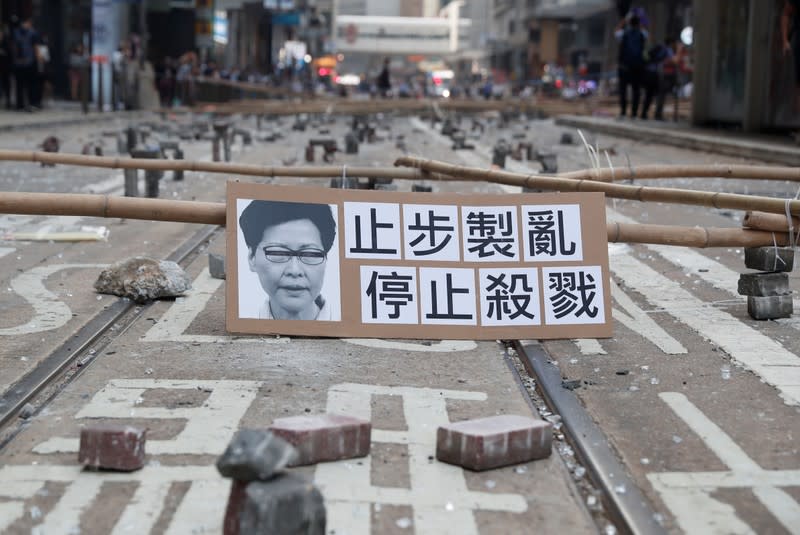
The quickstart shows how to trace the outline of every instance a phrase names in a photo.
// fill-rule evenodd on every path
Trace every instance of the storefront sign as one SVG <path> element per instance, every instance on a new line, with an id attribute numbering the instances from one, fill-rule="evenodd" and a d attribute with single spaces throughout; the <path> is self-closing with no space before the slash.
<path id="1" fill-rule="evenodd" d="M 492 195 L 454 195 L 326 189 L 228 183 L 227 324 L 229 332 L 288 334 L 317 336 L 430 339 L 520 339 L 608 337 L 612 335 L 604 196 L 600 193 Z"/>

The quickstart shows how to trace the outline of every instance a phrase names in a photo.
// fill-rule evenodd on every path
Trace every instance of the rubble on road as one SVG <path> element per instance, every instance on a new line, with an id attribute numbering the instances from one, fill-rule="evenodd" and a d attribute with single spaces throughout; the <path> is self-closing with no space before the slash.
<path id="1" fill-rule="evenodd" d="M 99 293 L 110 294 L 129 298 L 138 303 L 144 303 L 148 301 L 165 297 L 176 297 L 182 295 L 191 288 L 191 281 L 187 274 L 177 263 L 170 261 L 161 261 L 145 257 L 135 257 L 117 263 L 103 270 L 94 285 L 95 290 Z"/>

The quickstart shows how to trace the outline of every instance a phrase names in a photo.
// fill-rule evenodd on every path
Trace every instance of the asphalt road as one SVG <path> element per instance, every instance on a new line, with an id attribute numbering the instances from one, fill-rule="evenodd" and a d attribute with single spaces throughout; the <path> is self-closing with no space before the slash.
<path id="1" fill-rule="evenodd" d="M 613 523 L 598 504 L 598 494 L 565 443 L 558 441 L 549 460 L 475 474 L 432 461 L 431 431 L 438 423 L 503 413 L 536 414 L 541 403 L 530 401 L 516 377 L 517 357 L 501 343 L 347 340 L 228 336 L 224 330 L 225 282 L 208 276 L 205 248 L 184 262 L 195 288 L 185 297 L 131 309 L 107 338 L 85 351 L 86 364 L 37 399 L 35 415 L 0 429 L 7 442 L 0 452 L 0 532 L 162 533 L 219 532 L 228 483 L 218 476 L 212 464 L 237 428 L 265 426 L 283 415 L 339 409 L 371 417 L 376 430 L 371 457 L 299 470 L 315 480 L 326 497 L 330 529 L 338 533 L 520 533 L 536 525 L 536 533 L 614 531 Z M 547 341 L 542 344 L 565 380 L 579 382 L 575 393 L 655 512 L 655 521 L 674 533 L 795 533 L 800 525 L 800 357 L 796 319 L 756 322 L 747 315 L 745 299 L 735 293 L 738 274 L 745 271 L 742 249 L 693 250 L 663 246 L 611 244 L 609 250 L 613 300 L 614 338 Z M 0 243 L 0 393 L 12 391 L 18 381 L 117 299 L 96 294 L 91 287 L 101 266 L 136 254 L 165 258 L 198 230 L 198 226 L 113 219 L 13 216 L 0 216 L 0 228 L 8 239 Z M 396 144 L 402 133 L 407 153 L 488 168 L 495 139 L 518 132 L 537 147 L 557 153 L 560 172 L 586 168 L 589 160 L 582 144 L 560 145 L 563 129 L 548 121 L 519 121 L 502 130 L 490 122 L 475 151 L 451 151 L 451 142 L 419 118 L 387 118 L 378 143 L 362 145 L 359 155 L 337 154 L 336 163 L 388 165 L 405 151 Z M 75 461 L 79 425 L 93 419 L 130 422 L 149 427 L 147 467 L 130 476 L 80 472 Z M 21 191 L 122 193 L 121 171 L 4 163 L 0 167 L 0 190 Z M 607 200 L 608 220 L 707 226 L 739 226 L 741 214 L 704 208 Z M 603 136 L 589 136 L 617 167 L 659 163 L 750 163 L 743 160 Z M 233 161 L 273 165 L 302 160 L 304 143 L 314 132 L 293 132 L 284 118 L 282 141 L 235 147 Z M 677 179 L 647 182 L 651 184 L 794 198 L 796 187 L 792 183 L 713 179 Z M 161 180 L 162 198 L 222 201 L 227 176 L 188 172 L 184 181 Z M 13 233 L 79 229 L 106 226 L 108 240 L 73 243 L 13 240 Z M 515 193 L 512 188 L 466 182 L 431 183 L 435 192 Z M 59 129 L 64 152 L 78 152 L 100 126 Z M 45 135 L 39 131 L 0 134 L 2 148 L 33 149 Z M 210 158 L 210 141 L 184 143 L 187 158 Z M 328 180 L 282 178 L 267 182 L 327 187 Z M 539 169 L 537 163 L 507 161 L 509 170 Z M 340 141 L 349 122 L 343 117 L 330 127 Z M 224 235 L 216 233 L 207 249 L 224 252 Z M 115 143 L 105 138 L 105 154 L 115 153 Z M 410 191 L 411 183 L 396 183 L 398 190 Z M 124 128 L 125 124 L 107 124 L 105 130 Z"/>

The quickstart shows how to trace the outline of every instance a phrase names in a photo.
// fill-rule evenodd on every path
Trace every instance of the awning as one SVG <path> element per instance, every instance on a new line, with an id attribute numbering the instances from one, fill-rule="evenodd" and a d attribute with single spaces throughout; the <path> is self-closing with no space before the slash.
<path id="1" fill-rule="evenodd" d="M 552 0 L 545 2 L 533 10 L 533 18 L 548 19 L 582 19 L 607 11 L 614 9 L 614 2 L 611 0 Z"/>

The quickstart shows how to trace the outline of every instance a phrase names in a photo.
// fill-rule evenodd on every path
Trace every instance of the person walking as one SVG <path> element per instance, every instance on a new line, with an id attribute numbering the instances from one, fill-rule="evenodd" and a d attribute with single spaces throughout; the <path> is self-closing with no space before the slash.
<path id="1" fill-rule="evenodd" d="M 656 110 L 655 114 L 656 118 L 663 117 L 663 105 L 664 101 L 661 91 L 663 69 L 667 61 L 672 59 L 674 55 L 673 46 L 673 39 L 669 38 L 663 44 L 659 43 L 650 48 L 646 55 L 646 62 L 643 71 L 643 87 L 645 91 L 644 101 L 641 116 L 642 119 L 647 119 L 650 107 L 654 99 L 656 99 Z"/>
<path id="2" fill-rule="evenodd" d="M 34 82 L 37 72 L 36 46 L 39 40 L 38 34 L 33 27 L 32 20 L 28 18 L 14 31 L 13 40 L 13 61 L 16 84 L 16 109 L 31 111 L 35 101 L 34 88 Z"/>
<path id="3" fill-rule="evenodd" d="M 6 109 L 12 109 L 11 98 L 11 79 L 12 57 L 12 51 L 10 33 L 8 29 L 3 27 L 0 36 L 0 88 L 2 90 L 5 101 L 5 105 Z"/>
<path id="4" fill-rule="evenodd" d="M 656 102 L 654 118 L 660 121 L 664 120 L 663 110 L 667 95 L 674 94 L 677 103 L 678 66 L 676 62 L 676 56 L 678 49 L 678 40 L 673 37 L 669 37 L 665 40 L 664 47 L 664 57 L 660 65 L 658 80 L 658 92 L 656 98 Z"/>
<path id="5" fill-rule="evenodd" d="M 389 68 L 390 61 L 389 58 L 385 58 L 383 63 L 383 67 L 380 73 L 377 78 L 376 83 L 377 88 L 380 96 L 384 98 L 388 97 L 391 90 L 391 84 Z"/>
<path id="6" fill-rule="evenodd" d="M 615 32 L 615 36 L 619 43 L 618 69 L 619 89 L 620 117 L 625 117 L 627 113 L 627 94 L 629 86 L 632 94 L 631 109 L 631 117 L 635 118 L 639 112 L 640 94 L 644 74 L 645 62 L 645 50 L 647 39 L 647 32 L 641 28 L 640 19 L 636 14 L 620 21 Z"/>

